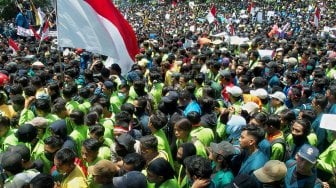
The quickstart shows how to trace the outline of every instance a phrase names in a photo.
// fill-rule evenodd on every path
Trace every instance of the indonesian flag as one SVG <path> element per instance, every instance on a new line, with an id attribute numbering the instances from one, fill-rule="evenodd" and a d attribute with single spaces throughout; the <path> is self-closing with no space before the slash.
<path id="1" fill-rule="evenodd" d="M 314 23 L 315 27 L 318 27 L 319 26 L 320 16 L 321 18 L 320 12 L 320 8 L 316 6 L 315 9 L 314 19 Z"/>
<path id="2" fill-rule="evenodd" d="M 20 50 L 19 49 L 19 47 L 18 46 L 12 38 L 9 38 L 8 41 L 9 47 L 13 50 L 13 54 L 16 54 L 16 51 Z"/>
<path id="3" fill-rule="evenodd" d="M 31 32 L 32 31 L 33 35 L 33 37 L 34 35 L 36 40 L 40 40 L 41 38 L 41 37 L 31 25 L 30 28 Z"/>
<path id="4" fill-rule="evenodd" d="M 250 2 L 248 7 L 247 10 L 248 14 L 250 14 L 254 8 L 255 4 L 254 2 Z"/>
<path id="5" fill-rule="evenodd" d="M 41 41 L 48 39 L 49 29 L 49 22 L 50 21 L 46 20 L 43 27 L 41 35 Z"/>
<path id="6" fill-rule="evenodd" d="M 172 6 L 174 9 L 177 5 L 177 1 L 175 0 L 173 0 L 171 6 L 172 4 Z"/>
<path id="7" fill-rule="evenodd" d="M 207 16 L 206 17 L 206 18 L 210 24 L 211 23 L 213 22 L 217 19 L 215 17 L 216 15 L 216 9 L 214 5 L 213 4 Z"/>
<path id="8" fill-rule="evenodd" d="M 88 51 L 105 55 L 117 60 L 115 62 L 121 66 L 123 73 L 129 71 L 135 59 L 135 56 L 139 51 L 137 40 L 134 32 L 131 26 L 110 0 L 73 0 L 69 1 L 61 0 L 57 2 L 58 38 L 58 45 L 62 47 L 82 48 Z"/>
<path id="9" fill-rule="evenodd" d="M 231 23 L 229 26 L 229 31 L 231 36 L 235 36 L 235 32 L 234 25 Z"/>

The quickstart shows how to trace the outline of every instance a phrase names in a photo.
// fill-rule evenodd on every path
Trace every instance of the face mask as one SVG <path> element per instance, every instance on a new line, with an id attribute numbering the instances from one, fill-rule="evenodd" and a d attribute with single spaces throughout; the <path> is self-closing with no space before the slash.
<path id="1" fill-rule="evenodd" d="M 293 135 L 293 140 L 294 144 L 298 146 L 303 145 L 306 140 L 306 136 L 300 135 Z"/>
<path id="2" fill-rule="evenodd" d="M 54 158 L 54 153 L 45 152 L 44 154 L 47 159 L 52 162 L 53 162 Z"/>
<path id="3" fill-rule="evenodd" d="M 177 156 L 176 160 L 178 164 L 183 164 L 183 159 L 182 158 L 178 158 Z"/>
<path id="4" fill-rule="evenodd" d="M 119 99 L 124 100 L 126 97 L 124 93 L 118 93 L 118 95 Z"/>

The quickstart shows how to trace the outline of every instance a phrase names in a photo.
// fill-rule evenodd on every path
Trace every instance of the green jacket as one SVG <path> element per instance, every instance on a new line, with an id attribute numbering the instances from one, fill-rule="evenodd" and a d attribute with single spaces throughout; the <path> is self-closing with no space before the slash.
<path id="1" fill-rule="evenodd" d="M 20 126 L 27 122 L 31 120 L 36 116 L 34 114 L 31 110 L 27 109 L 23 109 L 20 114 L 19 123 Z"/>
<path id="2" fill-rule="evenodd" d="M 19 142 L 18 141 L 17 137 L 15 135 L 16 130 L 14 129 L 9 129 L 6 134 L 2 137 L 0 139 L 1 148 L 0 149 L 1 152 L 6 151 L 10 146 L 14 146 L 18 145 Z"/>
<path id="3" fill-rule="evenodd" d="M 194 127 L 190 133 L 190 134 L 192 137 L 196 137 L 205 147 L 208 147 L 213 140 L 214 140 L 214 136 L 213 131 L 209 128 L 205 128 L 201 126 L 195 128 Z"/>
<path id="4" fill-rule="evenodd" d="M 174 163 L 170 148 L 170 146 L 165 134 L 162 130 L 157 130 L 153 135 L 157 138 L 158 142 L 158 151 L 165 151 L 168 155 L 168 160 L 172 167 L 174 168 Z"/>
<path id="5" fill-rule="evenodd" d="M 333 169 L 335 169 L 336 167 L 336 138 L 324 152 L 320 154 L 319 158 L 317 161 L 317 168 L 325 172 L 328 172 L 329 174 L 333 174 Z"/>

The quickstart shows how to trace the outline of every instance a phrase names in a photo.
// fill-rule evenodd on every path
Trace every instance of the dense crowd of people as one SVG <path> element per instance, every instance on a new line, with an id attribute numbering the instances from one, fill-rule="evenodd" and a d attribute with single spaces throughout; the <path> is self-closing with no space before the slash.
<path id="1" fill-rule="evenodd" d="M 137 36 L 140 51 L 131 70 L 123 70 L 118 63 L 108 64 L 105 56 L 88 52 L 83 49 L 59 48 L 53 36 L 41 42 L 33 37 L 16 36 L 16 27 L 32 24 L 25 12 L 21 7 L 16 20 L 1 21 L 0 64 L 0 186 L 18 188 L 25 187 L 40 188 L 59 187 L 63 188 L 90 187 L 143 188 L 148 187 L 163 188 L 244 187 L 327 188 L 336 186 L 336 128 L 332 124 L 332 114 L 336 114 L 336 26 L 335 2 L 331 1 L 270 1 L 254 2 L 233 0 L 211 4 L 192 2 L 120 4 L 118 8 L 133 27 Z M 13 38 L 20 48 L 15 53 L 11 48 L 7 38 Z M 207 16 L 212 6 L 216 8 L 215 21 L 210 21 Z M 55 11 L 48 15 L 51 22 L 55 19 Z M 313 20 L 318 11 L 320 18 Z M 330 119 L 325 121 L 326 113 Z"/>

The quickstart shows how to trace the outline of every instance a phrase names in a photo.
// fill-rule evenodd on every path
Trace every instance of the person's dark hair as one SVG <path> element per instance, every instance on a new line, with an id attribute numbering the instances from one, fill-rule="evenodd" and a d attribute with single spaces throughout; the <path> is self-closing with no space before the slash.
<path id="1" fill-rule="evenodd" d="M 71 165 L 69 164 L 74 164 L 76 156 L 75 152 L 72 149 L 68 148 L 62 148 L 64 149 L 60 149 L 55 155 L 55 158 L 62 164 L 66 164 Z"/>
<path id="2" fill-rule="evenodd" d="M 31 188 L 53 188 L 54 186 L 54 181 L 51 175 L 40 173 L 31 180 L 30 183 Z"/>
<path id="3" fill-rule="evenodd" d="M 36 88 L 34 86 L 30 85 L 29 85 L 24 88 L 24 92 L 26 96 L 35 96 L 36 92 Z"/>
<path id="4" fill-rule="evenodd" d="M 253 114 L 252 119 L 254 119 L 258 121 L 261 125 L 262 126 L 264 126 L 267 120 L 267 118 L 268 114 L 264 112 L 258 112 L 260 113 Z"/>
<path id="5" fill-rule="evenodd" d="M 166 115 L 160 111 L 159 110 L 157 111 L 153 114 L 150 116 L 150 120 L 151 124 L 156 130 L 160 130 L 162 128 L 167 124 L 168 120 Z"/>
<path id="6" fill-rule="evenodd" d="M 186 100 L 186 101 L 191 100 L 192 97 L 190 96 L 192 96 L 190 92 L 187 90 L 181 90 L 179 93 L 179 99 Z"/>
<path id="7" fill-rule="evenodd" d="M 99 114 L 95 111 L 90 111 L 87 115 L 86 113 L 85 119 L 85 123 L 89 126 L 96 124 L 97 121 L 98 123 L 99 119 Z"/>
<path id="8" fill-rule="evenodd" d="M 328 99 L 325 95 L 319 94 L 318 94 L 314 97 L 316 104 L 316 105 L 320 106 L 322 110 L 324 110 L 328 104 Z"/>
<path id="9" fill-rule="evenodd" d="M 195 75 L 194 80 L 198 83 L 196 84 L 202 85 L 205 79 L 203 74 L 199 73 L 200 74 Z"/>
<path id="10" fill-rule="evenodd" d="M 18 84 L 15 84 L 11 86 L 10 89 L 10 94 L 15 95 L 19 94 L 22 95 L 23 91 L 23 90 L 22 86 Z"/>
<path id="11" fill-rule="evenodd" d="M 103 126 L 100 124 L 97 124 L 89 126 L 89 133 L 94 135 L 98 137 L 100 137 L 104 136 L 105 129 L 104 126 Z"/>
<path id="12" fill-rule="evenodd" d="M 135 100 L 138 102 L 138 106 L 136 108 L 137 112 L 138 111 L 140 110 L 141 112 L 145 111 L 147 103 L 147 98 L 143 96 L 139 96 L 141 97 L 137 97 Z"/>
<path id="13" fill-rule="evenodd" d="M 265 137 L 265 131 L 261 128 L 254 125 L 247 125 L 247 126 L 242 128 L 242 131 L 247 131 L 247 134 L 251 136 L 255 139 L 256 143 L 257 146 Z"/>
<path id="14" fill-rule="evenodd" d="M 189 112 L 187 115 L 187 119 L 190 121 L 192 125 L 196 125 L 196 124 L 200 123 L 201 119 L 201 115 L 197 112 L 193 111 Z"/>
<path id="15" fill-rule="evenodd" d="M 304 119 L 294 121 L 296 122 L 296 123 L 301 125 L 303 128 L 303 134 L 304 136 L 308 136 L 310 134 L 311 130 L 311 124 L 308 120 L 303 118 Z"/>
<path id="16" fill-rule="evenodd" d="M 130 114 L 126 111 L 122 111 L 118 113 L 117 113 L 115 117 L 116 124 L 121 124 L 119 123 L 123 122 L 127 124 L 129 124 L 131 122 L 132 118 Z"/>
<path id="17" fill-rule="evenodd" d="M 40 77 L 38 76 L 34 76 L 30 78 L 30 81 L 33 86 L 38 88 L 42 86 L 42 81 Z"/>
<path id="18" fill-rule="evenodd" d="M 181 118 L 183 119 L 178 120 L 175 124 L 174 126 L 179 128 L 180 129 L 184 131 L 190 132 L 192 129 L 192 125 L 190 121 L 186 118 Z"/>
<path id="19" fill-rule="evenodd" d="M 313 110 L 309 109 L 304 109 L 306 110 L 301 110 L 300 112 L 301 114 L 301 118 L 306 120 L 310 122 L 311 123 L 315 120 L 316 116 L 316 114 Z"/>
<path id="20" fill-rule="evenodd" d="M 23 107 L 25 103 L 25 99 L 24 98 L 21 94 L 17 94 L 11 97 L 11 99 L 12 103 L 20 106 Z"/>
<path id="21" fill-rule="evenodd" d="M 21 85 L 23 88 L 29 85 L 29 80 L 26 76 L 22 76 L 18 78 L 17 79 L 17 83 Z"/>
<path id="22" fill-rule="evenodd" d="M 163 182 L 167 181 L 165 180 L 173 179 L 175 174 L 174 170 L 168 161 L 162 158 L 158 158 L 152 161 L 151 161 L 147 168 L 147 170 L 159 176 L 162 176 L 163 178 Z"/>
<path id="23" fill-rule="evenodd" d="M 144 168 L 146 164 L 146 161 L 142 155 L 137 153 L 131 153 L 127 154 L 123 159 L 123 162 L 126 164 L 131 165 L 133 166 L 133 170 L 136 171 L 142 171 Z"/>
<path id="24" fill-rule="evenodd" d="M 216 98 L 216 93 L 215 89 L 208 85 L 205 85 L 203 88 L 203 96 L 204 94 L 203 98 L 204 97 Z"/>
<path id="25" fill-rule="evenodd" d="M 96 112 L 99 116 L 102 115 L 103 111 L 103 106 L 102 108 L 101 104 L 97 103 L 93 103 L 95 104 L 92 106 L 91 105 L 90 112 L 92 111 Z"/>
<path id="26" fill-rule="evenodd" d="M 64 88 L 63 87 L 62 93 L 65 99 L 66 98 L 71 99 L 74 95 L 76 93 L 73 92 L 73 88 L 69 86 L 68 86 Z"/>
<path id="27" fill-rule="evenodd" d="M 52 112 L 56 114 L 60 113 L 67 110 L 66 107 L 66 103 L 60 101 L 55 103 L 54 103 L 52 107 Z M 56 99 L 55 101 L 57 101 Z"/>
<path id="28" fill-rule="evenodd" d="M 122 110 L 120 111 L 125 111 L 129 113 L 130 114 L 134 114 L 135 110 L 135 108 L 133 104 L 129 103 L 125 103 L 123 104 L 122 104 L 120 108 Z"/>
<path id="29" fill-rule="evenodd" d="M 97 139 L 91 138 L 87 138 L 89 139 L 84 140 L 82 146 L 87 150 L 94 152 L 98 152 L 101 145 Z"/>
<path id="30" fill-rule="evenodd" d="M 268 117 L 267 121 L 265 123 L 266 126 L 270 126 L 274 127 L 274 128 L 279 130 L 280 129 L 281 121 L 280 117 L 276 114 L 270 114 Z"/>
<path id="31" fill-rule="evenodd" d="M 35 104 L 37 110 L 40 110 L 44 112 L 45 113 L 49 113 L 51 112 L 51 108 L 49 100 L 45 99 L 36 99 Z"/>
<path id="32" fill-rule="evenodd" d="M 330 84 L 328 88 L 330 90 L 330 94 L 334 97 L 336 97 L 336 84 Z"/>
<path id="33" fill-rule="evenodd" d="M 83 112 L 80 110 L 73 110 L 70 114 L 71 121 L 72 119 L 76 125 L 84 125 L 84 116 L 85 116 L 84 112 Z"/>
<path id="34" fill-rule="evenodd" d="M 91 93 L 90 94 L 90 90 L 88 88 L 84 87 L 80 89 L 79 92 L 79 96 L 85 99 L 89 98 Z"/>
<path id="35" fill-rule="evenodd" d="M 3 153 L 1 161 L 2 168 L 7 171 L 14 175 L 19 173 L 23 171 L 22 162 L 22 158 L 20 154 L 18 153 L 8 151 Z"/>
<path id="36" fill-rule="evenodd" d="M 1 126 L 6 127 L 10 127 L 10 119 L 6 116 L 0 116 L 0 128 Z"/>
<path id="37" fill-rule="evenodd" d="M 43 140 L 44 144 L 50 146 L 50 147 L 60 149 L 63 145 L 63 140 L 60 138 L 56 136 L 51 136 L 49 137 L 48 137 Z"/>
<path id="38" fill-rule="evenodd" d="M 183 152 L 182 156 L 181 160 L 182 158 L 182 163 L 184 159 L 190 156 L 196 155 L 197 153 L 196 148 L 194 144 L 190 142 L 185 142 L 187 143 L 183 143 L 179 146 L 178 147 L 178 148 L 182 148 Z"/>
<path id="39" fill-rule="evenodd" d="M 195 156 L 190 156 L 183 160 L 186 167 L 186 169 L 190 175 L 190 177 L 194 177 L 195 176 L 197 178 L 206 179 L 210 178 L 210 177 L 212 173 L 211 161 L 208 159 L 204 158 L 200 156 L 194 155 Z"/>
<path id="40" fill-rule="evenodd" d="M 214 99 L 209 97 L 201 97 L 199 100 L 199 104 L 201 108 L 203 114 L 204 113 L 212 113 L 214 108 Z"/>
<path id="41" fill-rule="evenodd" d="M 265 88 L 266 85 L 267 87 L 267 82 L 265 78 L 261 77 L 255 77 L 252 82 L 254 86 L 255 89 L 261 88 Z"/>
<path id="42" fill-rule="evenodd" d="M 101 98 L 98 98 L 97 102 L 104 108 L 105 108 L 109 109 L 110 107 L 110 102 L 107 98 L 103 97 L 99 97 Z"/>
<path id="43" fill-rule="evenodd" d="M 8 149 L 8 151 L 20 154 L 22 158 L 23 162 L 27 162 L 29 161 L 31 157 L 30 152 L 30 150 L 26 145 L 22 144 L 18 144 L 20 145 L 13 146 Z"/>
<path id="44" fill-rule="evenodd" d="M 140 140 L 141 146 L 145 148 L 150 149 L 157 151 L 158 142 L 157 138 L 153 135 L 147 135 L 140 138 Z"/>
<path id="45" fill-rule="evenodd" d="M 280 117 L 284 120 L 282 121 L 285 121 L 285 123 L 290 124 L 296 119 L 295 113 L 292 110 L 288 109 L 285 109 L 279 112 L 281 113 L 279 113 Z"/>

